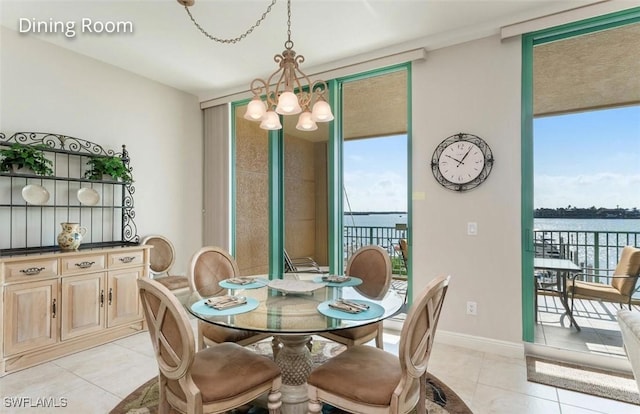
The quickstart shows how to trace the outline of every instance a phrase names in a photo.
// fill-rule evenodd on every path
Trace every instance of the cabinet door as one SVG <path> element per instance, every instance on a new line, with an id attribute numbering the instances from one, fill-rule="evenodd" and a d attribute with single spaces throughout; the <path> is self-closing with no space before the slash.
<path id="1" fill-rule="evenodd" d="M 100 330 L 104 328 L 105 308 L 105 282 L 106 274 L 103 272 L 85 275 L 62 277 L 62 285 L 61 298 L 62 302 L 61 315 L 61 339 L 65 340 Z"/>
<path id="2" fill-rule="evenodd" d="M 142 310 L 138 293 L 137 280 L 143 273 L 143 268 L 133 268 L 108 272 L 107 315 L 107 326 L 111 327 L 142 320 Z"/>
<path id="3" fill-rule="evenodd" d="M 4 344 L 5 356 L 16 354 L 26 351 L 54 344 L 58 341 L 58 313 L 59 308 L 58 297 L 58 279 L 53 279 L 34 282 L 30 282 L 11 285 L 5 287 Z"/>

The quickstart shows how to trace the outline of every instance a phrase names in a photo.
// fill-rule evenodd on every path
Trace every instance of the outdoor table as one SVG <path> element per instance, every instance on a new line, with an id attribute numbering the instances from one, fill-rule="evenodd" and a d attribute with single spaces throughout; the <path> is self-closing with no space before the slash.
<path id="1" fill-rule="evenodd" d="M 579 332 L 581 329 L 575 320 L 569 307 L 566 280 L 569 274 L 582 272 L 582 268 L 577 265 L 570 260 L 566 259 L 550 258 L 534 258 L 534 269 L 539 270 L 557 271 L 556 284 L 557 282 L 557 292 L 565 310 L 565 314 L 570 318 L 570 325 L 574 325 Z"/>

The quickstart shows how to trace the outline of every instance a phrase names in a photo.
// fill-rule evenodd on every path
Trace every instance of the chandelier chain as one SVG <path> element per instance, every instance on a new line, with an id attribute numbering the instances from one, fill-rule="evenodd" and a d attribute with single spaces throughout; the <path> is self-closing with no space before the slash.
<path id="1" fill-rule="evenodd" d="M 290 43 L 292 47 L 293 46 L 293 42 L 291 40 L 291 0 L 287 0 L 287 21 L 288 31 L 287 29 L 288 43 Z"/>
<path id="2" fill-rule="evenodd" d="M 233 38 L 219 38 L 214 36 L 210 34 L 202 27 L 198 24 L 193 16 L 190 12 L 187 6 L 184 7 L 191 20 L 201 33 L 210 39 L 217 42 L 227 44 L 234 44 L 244 39 L 250 34 L 264 21 L 266 17 L 270 12 L 272 8 L 275 4 L 277 0 L 272 0 L 270 4 L 266 10 L 256 22 L 248 29 L 242 34 L 237 37 Z M 290 19 L 290 9 L 289 11 L 289 21 Z M 290 35 L 290 28 L 289 30 L 289 37 Z M 289 25 L 290 27 L 290 20 Z"/>

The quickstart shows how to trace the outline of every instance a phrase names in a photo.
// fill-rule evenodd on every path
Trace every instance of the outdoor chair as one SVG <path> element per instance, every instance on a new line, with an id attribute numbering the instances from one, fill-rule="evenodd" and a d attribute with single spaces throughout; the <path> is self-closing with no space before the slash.
<path id="1" fill-rule="evenodd" d="M 611 269 L 592 269 L 588 272 L 571 275 L 568 279 L 567 284 L 567 294 L 571 295 L 571 313 L 573 314 L 575 298 L 593 299 L 620 304 L 620 305 L 627 304 L 630 310 L 632 297 L 637 289 L 636 285 L 640 271 L 640 249 L 632 246 L 627 246 L 622 249 L 619 261 L 612 275 L 600 275 L 601 271 L 611 272 Z M 611 280 L 611 284 L 589 282 L 577 279 L 582 277 L 604 278 Z"/>
<path id="2" fill-rule="evenodd" d="M 290 273 L 328 273 L 328 271 L 322 269 L 314 259 L 310 257 L 291 258 L 285 248 L 284 253 L 284 265 L 285 272 Z"/>
<path id="3" fill-rule="evenodd" d="M 440 276 L 431 281 L 410 309 L 401 332 L 398 356 L 373 347 L 365 346 L 353 346 L 314 369 L 307 380 L 309 401 L 308 412 L 312 414 L 321 413 L 322 402 L 351 413 L 374 414 L 407 413 L 417 406 L 416 413 L 426 414 L 426 373 L 438 322 L 448 287 L 450 276 Z"/>
<path id="4" fill-rule="evenodd" d="M 392 271 L 390 258 L 387 251 L 381 247 L 372 245 L 360 248 L 348 259 L 345 275 L 357 277 L 363 280 L 362 284 L 354 287 L 360 294 L 370 299 L 379 300 L 386 295 L 390 287 Z M 363 344 L 375 338 L 376 346 L 383 350 L 383 326 L 382 321 L 356 328 L 344 329 L 322 333 L 320 335 L 328 339 L 350 346 Z"/>
<path id="5" fill-rule="evenodd" d="M 137 283 L 142 305 L 159 370 L 158 382 L 159 386 L 158 413 L 174 412 L 172 408 L 183 413 L 223 413 L 249 403 L 259 396 L 268 392 L 268 408 L 270 414 L 279 413 L 282 402 L 280 389 L 282 381 L 280 369 L 271 359 L 232 343 L 219 344 L 195 353 L 195 343 L 192 329 L 186 312 L 178 300 L 165 286 L 151 279 L 138 279 Z"/>
<path id="6" fill-rule="evenodd" d="M 223 295 L 227 294 L 227 290 L 219 285 L 220 281 L 239 276 L 238 266 L 234 258 L 222 248 L 211 246 L 206 246 L 197 251 L 192 257 L 190 262 L 188 276 L 191 291 L 196 292 L 204 298 Z M 199 351 L 205 347 L 225 342 L 233 342 L 243 346 L 249 345 L 269 337 L 270 335 L 219 326 L 198 320 L 197 327 L 197 342 Z"/>
<path id="7" fill-rule="evenodd" d="M 408 270 L 408 259 L 409 257 L 408 244 L 406 239 L 400 239 L 399 242 L 399 249 L 404 266 L 405 270 Z"/>
<path id="8" fill-rule="evenodd" d="M 150 271 L 152 278 L 159 282 L 170 290 L 176 295 L 181 296 L 189 292 L 189 285 L 188 278 L 183 275 L 175 275 L 170 272 L 175 262 L 175 248 L 169 239 L 160 235 L 149 235 L 142 239 L 140 245 L 149 245 L 153 247 L 149 250 L 150 264 Z"/>

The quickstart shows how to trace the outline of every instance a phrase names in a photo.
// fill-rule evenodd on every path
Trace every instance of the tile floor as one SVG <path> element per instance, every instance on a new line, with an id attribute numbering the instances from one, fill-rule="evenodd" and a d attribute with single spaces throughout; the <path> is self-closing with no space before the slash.
<path id="1" fill-rule="evenodd" d="M 132 391 L 157 373 L 157 368 L 147 331 L 114 342 L 68 356 L 0 378 L 1 413 L 27 414 L 64 413 L 105 414 Z M 476 414 L 592 414 L 596 413 L 619 414 L 640 414 L 640 406 L 632 405 L 533 383 L 527 382 L 524 357 L 515 359 L 488 353 L 436 343 L 430 361 L 429 371 L 436 375 L 458 393 Z M 59 404 L 66 398 L 67 406 L 63 408 L 19 408 L 11 406 L 20 397 L 32 397 L 31 404 L 38 398 L 50 398 Z M 385 350 L 397 353 L 399 337 L 392 333 L 385 333 Z"/>

